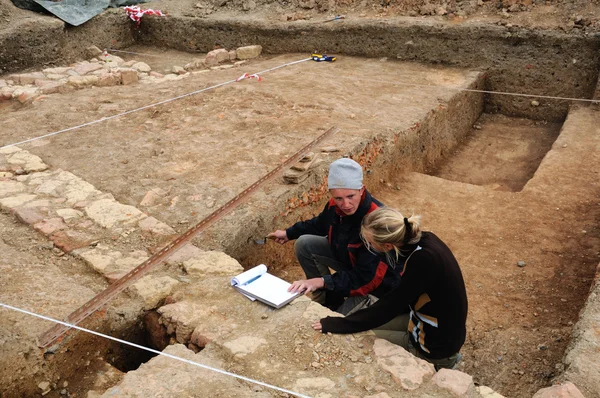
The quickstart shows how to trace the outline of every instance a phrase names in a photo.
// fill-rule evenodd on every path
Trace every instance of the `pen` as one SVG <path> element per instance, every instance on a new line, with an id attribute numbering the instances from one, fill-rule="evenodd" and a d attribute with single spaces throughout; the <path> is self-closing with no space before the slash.
<path id="1" fill-rule="evenodd" d="M 254 277 L 249 280 L 242 285 L 247 285 L 251 283 L 261 277 L 263 275 L 258 275 Z"/>

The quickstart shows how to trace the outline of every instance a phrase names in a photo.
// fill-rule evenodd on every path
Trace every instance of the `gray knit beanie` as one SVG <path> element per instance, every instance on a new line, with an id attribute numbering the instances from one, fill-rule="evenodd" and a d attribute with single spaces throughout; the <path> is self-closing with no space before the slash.
<path id="1" fill-rule="evenodd" d="M 332 162 L 329 168 L 328 183 L 328 189 L 360 189 L 364 186 L 362 182 L 363 176 L 362 167 L 358 163 L 351 159 L 347 158 L 342 158 Z"/>

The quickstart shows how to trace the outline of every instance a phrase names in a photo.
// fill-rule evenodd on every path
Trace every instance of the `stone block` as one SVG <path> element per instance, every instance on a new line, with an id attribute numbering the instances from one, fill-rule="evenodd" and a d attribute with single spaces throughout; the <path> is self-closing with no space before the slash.
<path id="1" fill-rule="evenodd" d="M 11 196 L 0 199 L 0 205 L 5 208 L 9 209 L 13 209 L 22 206 L 27 203 L 37 198 L 37 195 L 22 194 L 22 195 Z"/>
<path id="2" fill-rule="evenodd" d="M 34 229 L 46 235 L 50 235 L 55 232 L 67 228 L 67 226 L 64 222 L 62 218 L 50 218 L 52 219 L 47 219 L 35 224 Z"/>
<path id="3" fill-rule="evenodd" d="M 90 73 L 97 70 L 102 69 L 102 65 L 98 63 L 86 63 L 88 64 L 83 64 L 77 65 L 74 69 L 78 74 L 82 76 Z"/>
<path id="4" fill-rule="evenodd" d="M 134 69 L 124 68 L 120 68 L 119 71 L 122 86 L 123 85 L 128 85 L 137 83 L 139 79 L 138 80 L 138 75 L 136 70 Z"/>
<path id="5" fill-rule="evenodd" d="M 238 261 L 224 253 L 215 251 L 202 251 L 193 257 L 183 262 L 184 268 L 189 275 L 218 275 L 233 276 L 243 272 L 243 268 Z"/>
<path id="6" fill-rule="evenodd" d="M 139 281 L 132 285 L 131 290 L 135 294 L 142 298 L 144 302 L 144 309 L 148 310 L 154 308 L 166 297 L 171 293 L 173 289 L 179 282 L 173 278 L 166 276 L 159 277 L 150 275 L 143 278 Z"/>
<path id="7" fill-rule="evenodd" d="M 229 60 L 231 61 L 235 61 L 237 58 L 237 52 L 236 50 L 233 50 L 229 51 Z"/>
<path id="8" fill-rule="evenodd" d="M 59 93 L 62 86 L 63 86 L 67 83 L 63 81 L 51 81 L 40 87 L 40 93 L 46 95 L 50 94 Z"/>
<path id="9" fill-rule="evenodd" d="M 0 80 L 0 88 L 7 87 L 7 84 L 5 80 L 1 79 Z"/>
<path id="10" fill-rule="evenodd" d="M 500 394 L 496 392 L 492 389 L 486 386 L 479 386 L 475 388 L 478 394 L 483 398 L 506 398 Z"/>
<path id="11" fill-rule="evenodd" d="M 214 66 L 218 65 L 218 61 L 215 55 L 210 55 L 210 52 L 205 58 L 203 61 L 204 66 L 209 68 Z"/>
<path id="12" fill-rule="evenodd" d="M 22 222 L 31 225 L 36 224 L 43 221 L 47 216 L 41 212 L 38 208 L 17 208 L 13 210 L 17 218 Z"/>
<path id="13" fill-rule="evenodd" d="M 33 73 L 28 73 L 24 74 L 14 75 L 16 79 L 14 79 L 16 83 L 17 82 L 22 85 L 33 84 L 35 83 L 35 80 L 40 79 L 44 79 L 45 75 L 41 72 L 35 72 Z"/>
<path id="14" fill-rule="evenodd" d="M 17 181 L 11 180 L 5 181 L 0 181 L 0 197 L 3 197 L 13 195 L 16 193 L 24 192 L 26 187 L 23 183 Z"/>
<path id="15" fill-rule="evenodd" d="M 411 355 L 408 351 L 401 347 L 382 339 L 376 339 L 373 348 L 374 354 L 378 364 L 382 369 L 391 374 L 392 378 L 406 390 L 415 390 L 421 386 L 425 379 L 435 374 L 434 366 L 430 363 Z"/>
<path id="16" fill-rule="evenodd" d="M 86 215 L 103 227 L 108 228 L 112 228 L 117 225 L 134 225 L 147 216 L 135 207 L 121 204 L 113 200 L 107 199 L 100 199 L 89 204 L 85 209 Z"/>
<path id="17" fill-rule="evenodd" d="M 105 72 L 98 75 L 98 79 L 99 79 L 96 85 L 100 87 L 114 86 L 119 84 L 121 82 L 121 78 L 118 74 L 108 73 Z"/>
<path id="18" fill-rule="evenodd" d="M 9 164 L 22 168 L 25 173 L 29 173 L 43 171 L 47 169 L 48 167 L 39 157 L 28 152 L 23 150 L 10 155 L 6 159 Z"/>
<path id="19" fill-rule="evenodd" d="M 241 60 L 256 58 L 261 54 L 262 50 L 262 46 L 258 45 L 251 45 L 253 46 L 249 46 L 241 47 L 236 50 L 237 58 Z"/>
<path id="20" fill-rule="evenodd" d="M 533 398 L 584 398 L 584 396 L 574 384 L 570 382 L 565 383 L 541 389 L 535 394 L 534 394 Z"/>
<path id="21" fill-rule="evenodd" d="M 212 51 L 208 52 L 206 57 L 214 57 L 217 63 L 226 62 L 224 61 L 229 61 L 230 57 L 228 51 L 224 49 L 217 49 Z"/>
<path id="22" fill-rule="evenodd" d="M 69 85 L 73 87 L 78 89 L 94 85 L 99 81 L 99 77 L 94 75 L 89 75 L 87 76 L 73 76 L 69 77 L 67 81 Z"/>
<path id="23" fill-rule="evenodd" d="M 16 98 L 21 104 L 24 104 L 33 102 L 39 95 L 39 89 L 37 88 L 27 88 L 22 91 Z M 14 93 L 13 96 L 14 98 Z"/>
<path id="24" fill-rule="evenodd" d="M 90 46 L 85 49 L 85 53 L 87 58 L 92 58 L 100 56 L 102 54 L 102 50 L 100 50 L 97 46 L 91 45 L 93 46 Z"/>
<path id="25" fill-rule="evenodd" d="M 147 73 L 151 71 L 151 67 L 147 64 L 143 62 L 136 62 L 130 67 L 140 72 L 144 72 Z"/>
<path id="26" fill-rule="evenodd" d="M 454 395 L 459 397 L 466 396 L 474 388 L 473 377 L 457 370 L 445 369 L 441 369 L 432 377 L 432 382 L 441 388 L 448 390 Z"/>
<path id="27" fill-rule="evenodd" d="M 147 207 L 147 206 L 151 206 L 161 203 L 162 199 L 169 193 L 164 190 L 160 188 L 154 188 L 149 191 L 146 194 L 142 200 L 139 205 Z"/>
<path id="28" fill-rule="evenodd" d="M 166 262 L 171 265 L 175 264 L 179 264 L 196 256 L 204 252 L 195 246 L 190 244 L 187 244 L 178 250 L 166 259 Z"/>
<path id="29" fill-rule="evenodd" d="M 87 234 L 81 232 L 70 230 L 60 230 L 50 235 L 50 239 L 54 242 L 55 246 L 63 250 L 64 252 L 69 253 L 77 249 L 88 246 L 93 240 L 93 238 Z"/>
<path id="30" fill-rule="evenodd" d="M 66 221 L 69 220 L 82 217 L 83 213 L 80 211 L 71 208 L 68 208 L 64 209 L 57 209 L 56 212 L 62 219 Z"/>
<path id="31" fill-rule="evenodd" d="M 66 67 L 58 67 L 54 68 L 47 68 L 43 70 L 43 72 L 46 76 L 50 74 L 63 75 L 65 75 L 67 71 L 71 69 L 72 68 Z"/>

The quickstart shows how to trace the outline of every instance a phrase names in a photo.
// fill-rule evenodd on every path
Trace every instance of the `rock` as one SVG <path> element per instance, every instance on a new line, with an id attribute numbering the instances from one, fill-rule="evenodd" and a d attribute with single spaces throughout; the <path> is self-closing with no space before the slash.
<path id="1" fill-rule="evenodd" d="M 391 374 L 392 378 L 398 382 L 405 390 L 414 390 L 420 387 L 426 378 L 435 374 L 435 370 L 433 365 L 408 353 L 405 349 L 382 339 L 376 339 L 373 348 L 375 358 L 376 357 L 378 365 L 384 370 Z"/>
<path id="2" fill-rule="evenodd" d="M 86 57 L 89 58 L 99 57 L 103 52 L 96 46 L 93 45 L 88 47 L 85 50 Z"/>
<path id="3" fill-rule="evenodd" d="M 212 339 L 213 338 L 207 336 L 206 333 L 202 332 L 200 328 L 196 328 L 192 334 L 190 338 L 190 342 L 194 344 L 200 348 L 205 348 L 205 347 Z"/>
<path id="4" fill-rule="evenodd" d="M 174 74 L 177 75 L 181 75 L 186 73 L 185 69 L 183 67 L 177 66 L 173 66 L 170 71 Z"/>
<path id="5" fill-rule="evenodd" d="M 139 205 L 147 207 L 148 206 L 152 206 L 161 202 L 161 201 L 168 193 L 168 192 L 160 188 L 154 188 L 149 191 L 146 194 L 142 200 Z"/>
<path id="6" fill-rule="evenodd" d="M 21 194 L 23 195 L 11 196 L 0 199 L 0 206 L 10 209 L 16 208 L 22 206 L 27 203 L 37 198 L 37 196 L 35 195 Z"/>
<path id="7" fill-rule="evenodd" d="M 243 268 L 238 261 L 224 253 L 215 251 L 202 251 L 193 257 L 183 262 L 184 268 L 189 275 L 198 275 L 202 276 L 207 275 L 219 275 L 232 276 L 244 271 Z"/>
<path id="8" fill-rule="evenodd" d="M 172 289 L 179 283 L 176 279 L 166 276 L 159 277 L 152 275 L 143 278 L 139 281 L 132 285 L 131 290 L 137 295 L 141 297 L 144 302 L 144 309 L 149 310 L 157 307 L 160 302 L 171 293 Z"/>
<path id="9" fill-rule="evenodd" d="M 122 65 L 125 61 L 121 58 L 115 55 L 109 54 L 105 55 L 103 55 L 103 61 L 106 63 L 110 63 L 111 66 L 118 66 Z"/>
<path id="10" fill-rule="evenodd" d="M 566 383 L 545 388 L 539 390 L 532 398 L 584 398 L 583 394 L 579 390 L 574 384 L 570 382 L 566 382 Z"/>
<path id="11" fill-rule="evenodd" d="M 83 212 L 74 209 L 68 208 L 64 209 L 57 209 L 56 212 L 63 220 L 67 221 L 75 218 L 79 218 L 83 216 Z"/>
<path id="12" fill-rule="evenodd" d="M 24 90 L 18 95 L 17 100 L 22 104 L 30 103 L 34 101 L 39 95 L 39 89 L 37 88 L 29 88 Z"/>
<path id="13" fill-rule="evenodd" d="M 122 204 L 110 199 L 101 199 L 91 203 L 85 207 L 85 211 L 88 217 L 89 217 L 104 228 L 112 228 L 118 225 L 134 225 L 147 216 L 135 207 Z"/>
<path id="14" fill-rule="evenodd" d="M 204 252 L 192 244 L 187 244 L 178 250 L 166 259 L 166 262 L 171 265 L 180 264 L 196 256 L 197 256 Z"/>
<path id="15" fill-rule="evenodd" d="M 199 69 L 204 68 L 204 59 L 199 58 L 192 61 L 184 66 L 184 69 L 188 71 L 191 70 Z"/>
<path id="16" fill-rule="evenodd" d="M 447 390 L 459 397 L 468 396 L 469 392 L 474 388 L 473 377 L 457 370 L 441 369 L 432 377 L 432 382 L 439 387 Z"/>
<path id="17" fill-rule="evenodd" d="M 476 391 L 484 398 L 503 398 L 505 397 L 501 395 L 496 392 L 490 388 L 486 386 L 478 386 L 480 387 L 476 387 Z"/>
<path id="18" fill-rule="evenodd" d="M 133 84 L 138 82 L 138 75 L 136 70 L 127 68 L 119 68 L 118 72 L 120 76 L 120 80 L 122 85 L 128 85 Z"/>
<path id="19" fill-rule="evenodd" d="M 110 73 L 105 73 L 107 72 L 98 75 L 98 82 L 95 84 L 99 87 L 103 87 L 112 86 L 118 85 L 121 81 L 122 77 L 118 74 Z"/>
<path id="20" fill-rule="evenodd" d="M 59 230 L 66 229 L 67 225 L 64 223 L 62 218 L 50 218 L 52 219 L 47 219 L 35 224 L 34 229 L 46 235 L 49 235 Z"/>
<path id="21" fill-rule="evenodd" d="M 164 75 L 160 73 L 152 71 L 150 73 L 149 71 L 149 76 L 153 77 L 160 78 L 164 77 Z"/>
<path id="22" fill-rule="evenodd" d="M 50 384 L 49 382 L 45 381 L 44 382 L 40 382 L 38 385 L 39 390 L 41 391 L 42 395 L 46 395 L 47 393 L 51 391 Z"/>
<path id="23" fill-rule="evenodd" d="M 256 2 L 253 0 L 244 0 L 242 3 L 242 10 L 245 11 L 250 11 L 256 8 Z M 315 0 L 311 0 L 313 1 Z"/>
<path id="24" fill-rule="evenodd" d="M 6 87 L 7 85 L 6 81 L 2 79 L 0 79 L 0 88 Z"/>
<path id="25" fill-rule="evenodd" d="M 147 73 L 151 71 L 151 67 L 147 64 L 143 62 L 136 62 L 130 67 L 140 72 L 144 72 Z"/>
<path id="26" fill-rule="evenodd" d="M 366 396 L 363 398 L 391 398 L 388 394 L 384 392 L 380 392 L 380 393 L 373 395 Z"/>
<path id="27" fill-rule="evenodd" d="M 11 195 L 17 193 L 24 192 L 26 188 L 25 184 L 22 183 L 17 181 L 9 180 L 7 181 L 0 181 L 0 197 L 3 197 Z"/>
<path id="28" fill-rule="evenodd" d="M 521 260 L 517 262 L 517 266 L 520 267 L 525 267 L 526 263 L 526 262 Z"/>
<path id="29" fill-rule="evenodd" d="M 70 70 L 70 68 L 68 67 L 58 67 L 54 68 L 48 68 L 43 70 L 43 73 L 47 75 L 52 74 L 61 75 L 65 75 L 68 70 Z"/>
<path id="30" fill-rule="evenodd" d="M 90 75 L 86 76 L 73 76 L 69 77 L 67 81 L 69 85 L 79 89 L 96 84 L 99 80 L 98 76 L 93 75 Z"/>
<path id="31" fill-rule="evenodd" d="M 235 61 L 237 58 L 237 54 L 236 50 L 233 50 L 229 51 L 229 60 L 231 61 Z"/>
<path id="32" fill-rule="evenodd" d="M 211 51 L 207 54 L 206 58 L 213 57 L 217 60 L 217 64 L 222 62 L 229 61 L 230 57 L 228 51 L 224 49 L 217 49 L 212 51 Z"/>
<path id="33" fill-rule="evenodd" d="M 14 75 L 13 80 L 17 83 L 23 85 L 34 84 L 36 80 L 45 78 L 45 75 L 41 72 L 36 72 L 32 73 L 28 73 L 24 74 Z"/>
<path id="34" fill-rule="evenodd" d="M 262 46 L 258 45 L 251 45 L 253 46 L 249 46 L 241 47 L 236 50 L 237 58 L 241 60 L 250 59 L 258 57 L 260 55 L 262 51 Z"/>
<path id="35" fill-rule="evenodd" d="M 122 67 L 130 68 L 139 61 L 133 60 L 129 60 L 131 61 L 127 61 L 120 65 Z"/>
<path id="36" fill-rule="evenodd" d="M 67 83 L 64 81 L 52 81 L 40 87 L 40 90 L 39 88 L 40 93 L 45 95 L 58 93 L 62 90 L 60 89 Z"/>
<path id="37" fill-rule="evenodd" d="M 93 237 L 90 236 L 81 232 L 70 230 L 61 230 L 52 234 L 50 238 L 53 242 L 55 246 L 63 250 L 64 252 L 69 253 L 77 249 L 88 246 L 93 240 Z"/>
<path id="38" fill-rule="evenodd" d="M 102 65 L 98 63 L 90 63 L 86 64 L 83 64 L 77 65 L 74 69 L 78 74 L 82 76 L 94 71 L 96 71 L 100 69 L 102 69 Z"/>
<path id="39" fill-rule="evenodd" d="M 535 107 L 539 106 L 540 104 L 538 101 L 534 100 L 532 102 L 531 100 L 531 105 Z"/>

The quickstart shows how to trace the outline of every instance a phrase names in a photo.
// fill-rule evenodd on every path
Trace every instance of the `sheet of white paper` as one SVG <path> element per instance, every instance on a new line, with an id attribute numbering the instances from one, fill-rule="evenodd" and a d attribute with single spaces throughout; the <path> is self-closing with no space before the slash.
<path id="1" fill-rule="evenodd" d="M 238 288 L 259 297 L 272 303 L 277 306 L 298 295 L 298 293 L 289 293 L 287 290 L 291 284 L 279 278 L 267 273 L 265 273 L 257 279 L 246 285 L 238 285 Z"/>
<path id="2" fill-rule="evenodd" d="M 231 286 L 238 285 L 243 285 L 247 283 L 257 277 L 263 274 L 267 274 L 267 268 L 265 264 L 261 264 L 254 267 L 238 275 L 231 280 Z"/>

